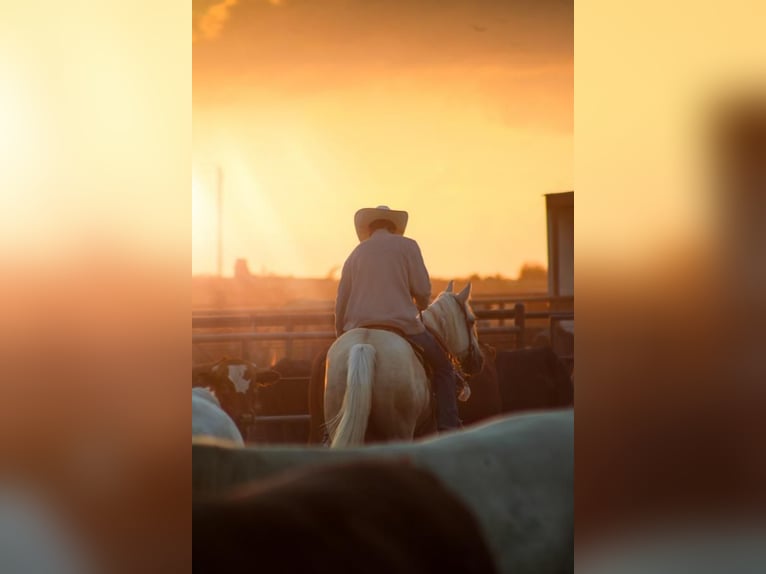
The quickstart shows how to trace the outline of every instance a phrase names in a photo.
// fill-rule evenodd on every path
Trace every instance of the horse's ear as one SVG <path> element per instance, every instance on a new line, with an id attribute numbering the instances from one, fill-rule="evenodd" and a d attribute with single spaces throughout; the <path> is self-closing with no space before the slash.
<path id="1" fill-rule="evenodd" d="M 471 283 L 469 282 L 466 286 L 457 296 L 460 301 L 464 303 L 467 302 L 468 299 L 470 295 L 471 289 Z"/>
<path id="2" fill-rule="evenodd" d="M 450 280 L 444 292 L 451 293 L 453 292 L 453 280 Z"/>

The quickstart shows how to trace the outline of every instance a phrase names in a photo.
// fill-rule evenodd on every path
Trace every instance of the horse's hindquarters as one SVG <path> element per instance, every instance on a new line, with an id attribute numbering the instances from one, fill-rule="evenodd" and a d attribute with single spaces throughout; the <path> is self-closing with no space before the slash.
<path id="1" fill-rule="evenodd" d="M 371 386 L 372 401 L 367 428 L 366 441 L 407 440 L 413 437 L 416 427 L 431 416 L 429 385 L 423 368 L 408 342 L 400 336 L 387 331 L 367 329 L 354 329 L 341 336 L 328 351 L 326 371 L 324 404 L 325 410 L 325 421 L 331 421 L 342 412 L 349 374 L 349 358 L 353 347 L 357 345 L 370 345 L 375 348 L 373 374 Z"/>

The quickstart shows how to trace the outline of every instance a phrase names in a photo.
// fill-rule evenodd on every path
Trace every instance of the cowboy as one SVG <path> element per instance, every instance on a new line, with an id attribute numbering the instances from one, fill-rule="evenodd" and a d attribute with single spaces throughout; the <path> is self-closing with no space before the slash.
<path id="1" fill-rule="evenodd" d="M 357 210 L 354 219 L 356 232 L 360 242 L 345 261 L 338 290 L 335 309 L 335 329 L 337 337 L 351 329 L 360 327 L 385 328 L 396 331 L 422 350 L 425 360 L 433 370 L 432 383 L 436 397 L 438 432 L 461 428 L 456 399 L 457 375 L 447 354 L 419 317 L 419 312 L 428 308 L 431 296 L 431 282 L 419 247 L 415 240 L 403 236 L 408 220 L 408 212 L 391 210 L 387 205 Z"/>

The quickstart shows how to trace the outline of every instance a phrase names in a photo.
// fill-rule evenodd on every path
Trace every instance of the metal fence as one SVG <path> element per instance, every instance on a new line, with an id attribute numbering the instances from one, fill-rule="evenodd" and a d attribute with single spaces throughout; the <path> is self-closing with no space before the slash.
<path id="1" fill-rule="evenodd" d="M 218 345 L 224 354 L 237 352 L 241 358 L 271 364 L 280 357 L 297 358 L 311 358 L 320 347 L 329 345 L 335 338 L 333 313 L 327 311 L 305 312 L 281 312 L 250 310 L 232 310 L 214 314 L 208 311 L 192 315 L 192 342 L 195 347 Z M 573 311 L 556 311 L 550 298 L 539 298 L 538 310 L 527 310 L 527 303 L 506 299 L 476 299 L 472 303 L 478 322 L 478 331 L 480 339 L 499 348 L 522 348 L 525 344 L 530 326 L 537 331 L 549 327 L 553 322 L 573 318 Z M 253 347 L 253 343 L 258 343 L 259 349 Z"/>

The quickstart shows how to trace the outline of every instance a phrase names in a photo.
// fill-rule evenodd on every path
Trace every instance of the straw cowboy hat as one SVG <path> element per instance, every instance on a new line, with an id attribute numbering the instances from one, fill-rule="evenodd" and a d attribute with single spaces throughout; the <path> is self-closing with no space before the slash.
<path id="1" fill-rule="evenodd" d="M 392 210 L 387 206 L 382 205 L 375 208 L 363 208 L 357 211 L 354 217 L 354 223 L 360 242 L 365 240 L 370 237 L 369 225 L 373 222 L 380 219 L 390 221 L 395 227 L 394 234 L 403 235 L 408 221 L 408 213 L 405 211 Z"/>

